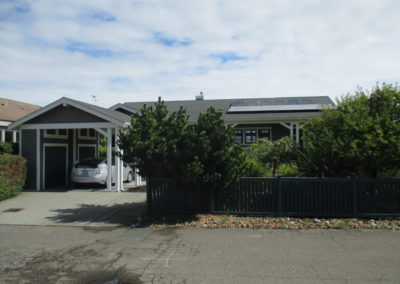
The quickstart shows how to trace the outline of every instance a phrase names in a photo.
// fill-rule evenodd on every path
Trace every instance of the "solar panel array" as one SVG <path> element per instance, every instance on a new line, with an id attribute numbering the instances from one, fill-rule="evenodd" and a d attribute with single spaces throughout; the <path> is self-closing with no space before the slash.
<path id="1" fill-rule="evenodd" d="M 278 105 L 288 105 L 309 104 L 315 104 L 319 105 L 324 104 L 330 104 L 329 98 L 325 97 L 310 97 L 296 98 L 292 98 L 288 97 L 290 98 L 268 98 L 252 99 L 248 99 L 233 101 L 230 106 L 255 106 Z"/>

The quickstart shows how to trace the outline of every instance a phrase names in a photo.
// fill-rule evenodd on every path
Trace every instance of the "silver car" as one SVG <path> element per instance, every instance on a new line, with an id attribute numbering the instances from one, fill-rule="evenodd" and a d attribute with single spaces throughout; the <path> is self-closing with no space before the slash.
<path id="1" fill-rule="evenodd" d="M 72 170 L 71 175 L 71 180 L 74 185 L 82 183 L 98 183 L 103 185 L 107 185 L 107 162 L 106 158 L 87 158 L 82 160 L 75 164 Z M 130 166 L 123 162 L 123 180 L 130 183 L 133 179 L 133 170 Z M 114 164 L 112 166 L 112 180 L 114 184 L 116 177 L 116 168 Z"/>

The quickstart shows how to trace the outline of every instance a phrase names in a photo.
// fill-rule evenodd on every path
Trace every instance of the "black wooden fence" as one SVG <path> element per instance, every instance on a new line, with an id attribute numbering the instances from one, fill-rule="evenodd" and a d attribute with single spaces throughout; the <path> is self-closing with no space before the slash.
<path id="1" fill-rule="evenodd" d="M 227 214 L 244 214 L 282 216 L 336 217 L 391 217 L 400 216 L 400 179 L 369 179 L 347 178 L 243 178 L 231 188 L 225 190 L 183 189 L 177 188 L 173 180 L 166 179 L 148 178 L 147 183 L 147 204 L 149 213 L 168 213 L 185 214 L 204 213 Z"/>

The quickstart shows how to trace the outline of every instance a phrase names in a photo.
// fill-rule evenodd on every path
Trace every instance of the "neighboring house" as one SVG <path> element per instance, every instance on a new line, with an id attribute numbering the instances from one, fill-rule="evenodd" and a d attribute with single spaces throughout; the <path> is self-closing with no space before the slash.
<path id="1" fill-rule="evenodd" d="M 40 106 L 30 104 L 12 100 L 3 98 L 0 98 L 0 141 L 3 142 L 15 143 L 18 142 L 18 131 L 7 130 L 8 125 L 17 120 L 27 115 L 40 108 Z"/>
<path id="2" fill-rule="evenodd" d="M 41 190 L 69 185 L 69 174 L 75 162 L 85 157 L 98 155 L 99 134 L 107 138 L 107 160 L 108 172 L 111 172 L 111 164 L 114 159 L 118 174 L 115 183 L 118 191 L 122 189 L 122 161 L 112 153 L 112 145 L 116 146 L 115 141 L 118 137 L 118 130 L 130 121 L 130 114 L 137 112 L 145 104 L 149 106 L 155 102 L 129 102 L 115 105 L 109 109 L 67 98 L 62 98 L 10 124 L 9 129 L 21 131 L 21 153 L 27 160 L 28 171 L 27 176 L 26 188 Z M 224 120 L 235 127 L 235 141 L 246 146 L 261 138 L 276 140 L 287 135 L 299 142 L 301 135 L 300 129 L 307 120 L 319 113 L 324 106 L 332 106 L 333 104 L 329 97 L 305 97 L 246 99 L 204 100 L 204 96 L 197 96 L 196 100 L 184 101 L 173 101 L 165 102 L 170 111 L 178 110 L 181 105 L 185 108 L 191 121 L 195 121 L 200 113 L 205 111 L 211 106 L 222 112 Z M 111 190 L 111 175 L 108 181 L 108 189 Z"/>

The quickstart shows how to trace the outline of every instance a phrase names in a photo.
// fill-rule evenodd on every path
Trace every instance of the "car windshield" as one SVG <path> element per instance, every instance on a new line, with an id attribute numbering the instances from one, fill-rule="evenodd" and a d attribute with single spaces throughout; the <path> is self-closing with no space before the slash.
<path id="1" fill-rule="evenodd" d="M 98 164 L 104 162 L 104 158 L 87 158 L 78 162 L 75 166 L 76 167 L 96 168 L 97 168 Z"/>

